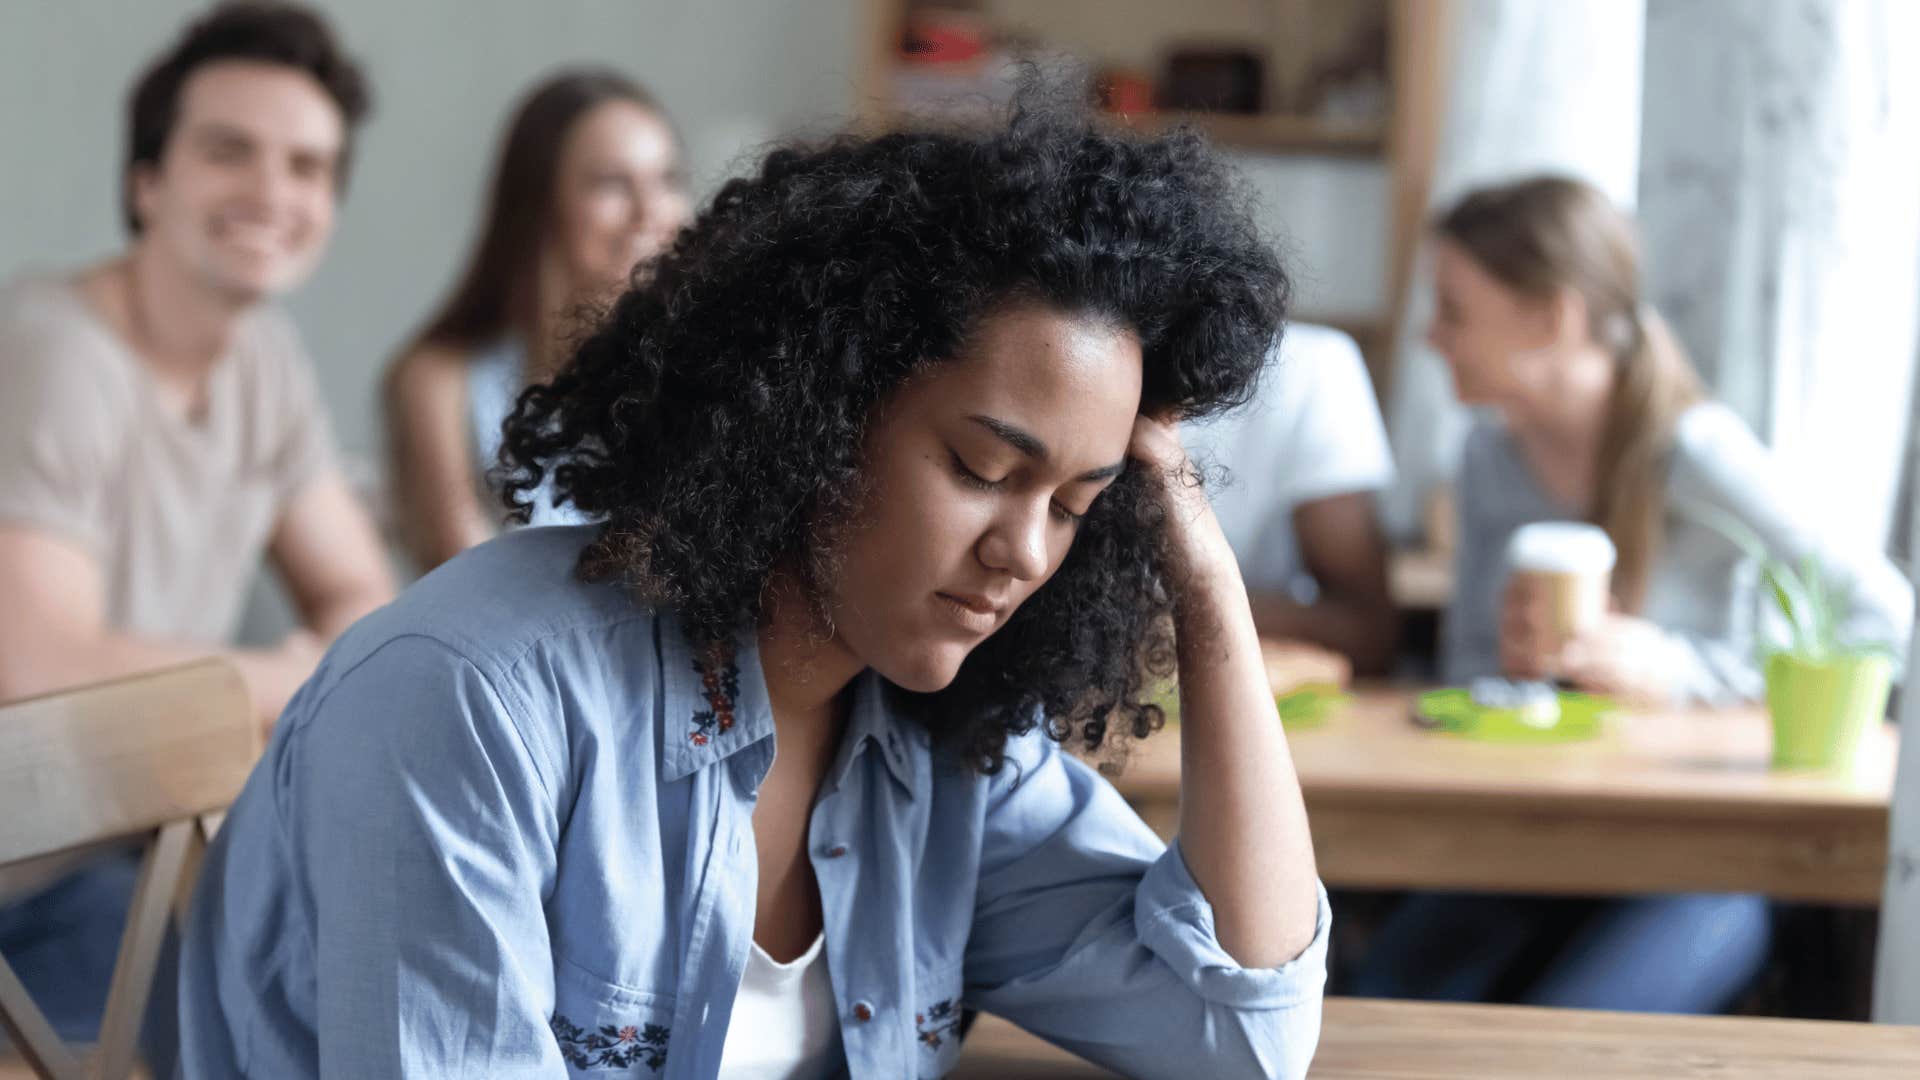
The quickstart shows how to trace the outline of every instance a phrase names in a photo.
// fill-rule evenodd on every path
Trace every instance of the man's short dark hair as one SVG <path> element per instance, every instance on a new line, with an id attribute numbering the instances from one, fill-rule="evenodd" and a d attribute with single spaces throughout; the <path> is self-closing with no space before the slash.
<path id="1" fill-rule="evenodd" d="M 142 230 L 133 201 L 131 175 L 138 165 L 157 165 L 178 119 L 180 95 L 187 80 L 199 67 L 223 61 L 246 60 L 283 65 L 312 75 L 341 111 L 347 136 L 338 165 L 337 182 L 344 186 L 353 129 L 369 110 L 369 93 L 358 65 L 342 51 L 329 25 L 317 13 L 297 5 L 262 0 L 223 3 L 187 27 L 172 47 L 154 62 L 133 87 L 128 104 L 127 154 L 122 179 L 122 210 L 128 229 L 136 235 Z"/>

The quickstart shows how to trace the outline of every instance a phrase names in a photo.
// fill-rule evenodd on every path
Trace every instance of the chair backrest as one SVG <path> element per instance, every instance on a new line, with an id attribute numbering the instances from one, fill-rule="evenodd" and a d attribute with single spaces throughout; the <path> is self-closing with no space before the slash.
<path id="1" fill-rule="evenodd" d="M 114 840 L 144 840 L 144 854 L 95 1052 L 87 1057 L 61 1041 L 5 960 L 0 956 L 0 1022 L 27 1063 L 45 1078 L 122 1077 L 129 1075 L 169 916 L 183 917 L 205 845 L 218 827 L 220 814 L 236 797 L 259 754 L 262 734 L 243 681 L 225 661 L 209 660 L 0 706 L 0 869 Z"/>

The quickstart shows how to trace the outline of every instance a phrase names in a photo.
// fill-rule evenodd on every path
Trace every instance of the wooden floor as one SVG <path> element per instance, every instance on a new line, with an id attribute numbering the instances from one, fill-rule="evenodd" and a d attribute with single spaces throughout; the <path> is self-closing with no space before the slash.
<path id="1" fill-rule="evenodd" d="M 1336 998 L 1327 1000 L 1321 1041 L 1310 1076 L 1316 1080 L 1534 1080 L 1563 1077 L 1567 1080 L 1870 1080 L 1912 1080 L 1920 1075 L 1920 1028 L 1756 1018 L 1680 1017 L 1500 1006 L 1446 1005 Z M 1117 1074 L 1090 1066 L 996 1018 L 982 1017 L 969 1038 L 959 1068 L 950 1076 L 972 1080 L 1028 1078 L 1088 1080 Z M 1208 1076 L 1203 1062 L 1195 1062 L 1194 1077 Z"/>

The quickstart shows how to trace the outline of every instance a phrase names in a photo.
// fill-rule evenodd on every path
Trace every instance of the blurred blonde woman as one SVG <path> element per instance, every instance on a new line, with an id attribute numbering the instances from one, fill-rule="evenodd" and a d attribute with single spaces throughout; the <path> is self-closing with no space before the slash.
<path id="1" fill-rule="evenodd" d="M 1906 648 L 1913 599 L 1906 579 L 1869 544 L 1842 546 L 1823 539 L 1782 491 L 1768 451 L 1729 409 L 1711 401 L 1682 351 L 1644 298 L 1633 223 L 1595 189 L 1575 180 L 1545 176 L 1472 192 L 1437 219 L 1436 312 L 1428 340 L 1449 362 L 1460 399 L 1489 413 L 1467 439 L 1458 482 L 1460 556 L 1443 657 L 1449 682 L 1496 674 L 1535 679 L 1551 674 L 1584 689 L 1646 703 L 1737 703 L 1762 696 L 1755 641 L 1761 602 L 1756 569 L 1735 543 L 1702 519 L 1737 522 L 1783 558 L 1815 556 L 1852 599 L 1842 625 L 1852 640 Z M 1680 1012 L 1715 1012 L 1731 1006 L 1763 965 L 1770 942 L 1768 905 L 1757 896 L 1670 896 L 1612 902 L 1447 895 L 1415 897 L 1378 934 L 1354 990 L 1364 994 Z M 1604 527 L 1618 552 L 1611 612 L 1593 631 L 1568 643 L 1550 639 L 1544 598 L 1506 580 L 1507 539 L 1523 524 L 1550 520 L 1584 521 Z"/>
<path id="2" fill-rule="evenodd" d="M 681 146 L 673 128 L 651 93 L 620 74 L 602 70 L 568 70 L 536 86 L 519 106 L 509 126 L 496 167 L 482 231 L 456 289 L 388 371 L 385 393 L 398 510 L 408 548 L 424 571 L 494 534 L 503 522 L 502 504 L 486 474 L 498 457 L 503 423 L 522 389 L 553 374 L 574 319 L 618 295 L 633 272 L 669 246 L 689 214 Z M 577 523 L 578 514 L 541 492 L 530 509 L 532 524 Z"/>
<path id="3" fill-rule="evenodd" d="M 1840 544 L 1822 535 L 1785 493 L 1767 449 L 1729 408 L 1710 400 L 1684 353 L 1642 295 L 1633 223 L 1596 190 L 1573 179 L 1543 177 L 1473 192 L 1439 218 L 1435 271 L 1438 306 L 1429 341 L 1448 360 L 1460 400 L 1491 413 L 1468 437 L 1458 480 L 1460 553 L 1456 598 L 1449 613 L 1445 666 L 1450 681 L 1495 673 L 1534 678 L 1550 672 L 1588 690 L 1651 702 L 1728 704 L 1759 699 L 1764 691 L 1755 648 L 1762 606 L 1756 567 L 1711 521 L 1734 521 L 1793 563 L 1813 555 L 1851 598 L 1842 629 L 1853 641 L 1885 644 L 1902 656 L 1912 620 L 1912 593 L 1903 575 L 1871 543 Z M 1581 640 L 1551 641 L 1543 599 L 1506 580 L 1506 541 L 1520 525 L 1547 520 L 1587 521 L 1605 528 L 1618 552 L 1611 615 Z"/>

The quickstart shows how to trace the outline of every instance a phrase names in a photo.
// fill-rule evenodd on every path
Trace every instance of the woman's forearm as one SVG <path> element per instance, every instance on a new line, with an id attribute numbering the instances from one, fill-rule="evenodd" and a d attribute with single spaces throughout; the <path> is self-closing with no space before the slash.
<path id="1" fill-rule="evenodd" d="M 1183 491 L 1177 486 L 1170 493 L 1174 514 L 1168 542 L 1178 595 L 1175 620 L 1180 678 L 1182 773 L 1179 837 L 1189 870 L 1213 907 L 1220 945 L 1244 967 L 1273 967 L 1297 957 L 1313 940 L 1317 914 L 1317 870 L 1300 788 L 1271 691 L 1249 602 L 1238 566 L 1199 488 Z"/>

